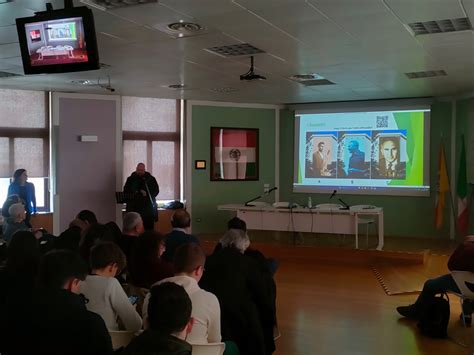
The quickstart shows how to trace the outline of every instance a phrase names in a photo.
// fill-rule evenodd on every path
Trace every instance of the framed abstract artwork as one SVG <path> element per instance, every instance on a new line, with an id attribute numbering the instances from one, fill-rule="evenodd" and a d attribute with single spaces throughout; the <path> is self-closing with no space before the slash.
<path id="1" fill-rule="evenodd" d="M 259 130 L 252 128 L 211 127 L 211 170 L 210 181 L 254 181 L 259 179 L 259 163 L 258 159 L 259 153 L 258 141 L 259 137 Z"/>

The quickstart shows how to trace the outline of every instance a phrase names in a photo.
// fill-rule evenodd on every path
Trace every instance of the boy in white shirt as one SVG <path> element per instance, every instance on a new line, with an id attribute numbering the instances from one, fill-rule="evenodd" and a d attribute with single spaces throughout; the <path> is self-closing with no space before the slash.
<path id="1" fill-rule="evenodd" d="M 137 331 L 141 329 L 142 325 L 142 320 L 120 284 L 115 278 L 116 274 L 126 266 L 126 258 L 119 246 L 114 243 L 109 242 L 105 242 L 97 245 L 92 248 L 90 254 L 90 267 L 92 272 L 81 285 L 80 292 L 89 300 L 86 305 L 87 309 L 100 315 L 103 319 L 106 325 L 109 330 L 119 330 L 118 319 L 127 331 Z"/>
<path id="2" fill-rule="evenodd" d="M 186 340 L 192 344 L 201 344 L 221 342 L 220 305 L 215 295 L 200 288 L 198 283 L 203 274 L 206 257 L 201 247 L 194 243 L 189 243 L 181 246 L 177 249 L 174 255 L 174 262 L 175 276 L 163 280 L 153 285 L 152 287 L 165 282 L 172 282 L 182 286 L 188 294 L 192 303 L 192 316 L 194 323 L 191 331 L 188 335 Z M 146 318 L 149 298 L 149 294 L 145 299 L 142 313 L 145 320 Z"/>

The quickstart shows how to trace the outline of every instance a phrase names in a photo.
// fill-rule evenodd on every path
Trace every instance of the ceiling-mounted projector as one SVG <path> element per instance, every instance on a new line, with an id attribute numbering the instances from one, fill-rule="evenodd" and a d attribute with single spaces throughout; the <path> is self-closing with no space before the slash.
<path id="1" fill-rule="evenodd" d="M 251 66 L 248 72 L 244 74 L 240 75 L 240 80 L 252 81 L 255 80 L 266 80 L 266 77 L 259 75 L 254 72 L 254 58 L 255 57 L 251 56 Z"/>

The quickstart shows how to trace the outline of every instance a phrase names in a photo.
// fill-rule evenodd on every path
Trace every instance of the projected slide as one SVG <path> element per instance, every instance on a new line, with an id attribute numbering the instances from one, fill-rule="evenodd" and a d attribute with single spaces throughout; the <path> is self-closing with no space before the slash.
<path id="1" fill-rule="evenodd" d="M 429 194 L 428 151 L 429 109 L 421 110 L 409 110 L 374 112 L 312 113 L 296 114 L 295 147 L 295 169 L 294 192 L 331 192 L 338 189 L 342 193 L 425 195 Z"/>

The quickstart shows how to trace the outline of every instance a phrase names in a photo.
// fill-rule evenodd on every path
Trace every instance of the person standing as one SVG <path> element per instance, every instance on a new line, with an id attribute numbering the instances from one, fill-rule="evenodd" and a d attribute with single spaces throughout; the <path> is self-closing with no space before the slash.
<path id="1" fill-rule="evenodd" d="M 24 169 L 17 169 L 14 173 L 13 178 L 13 182 L 9 185 L 8 192 L 8 196 L 17 195 L 23 200 L 25 204 L 26 216 L 25 220 L 26 224 L 30 226 L 30 218 L 32 214 L 37 212 L 35 190 L 35 186 L 31 183 L 27 182 L 27 171 Z"/>
<path id="2" fill-rule="evenodd" d="M 136 168 L 136 171 L 131 174 L 127 179 L 124 188 L 124 194 L 134 194 L 133 198 L 127 203 L 126 210 L 128 212 L 138 212 L 142 218 L 144 226 L 146 230 L 153 230 L 154 224 L 158 219 L 158 214 L 156 202 L 156 198 L 159 193 L 159 186 L 155 178 L 150 173 L 146 171 L 144 163 L 139 163 Z"/>

